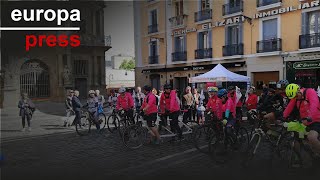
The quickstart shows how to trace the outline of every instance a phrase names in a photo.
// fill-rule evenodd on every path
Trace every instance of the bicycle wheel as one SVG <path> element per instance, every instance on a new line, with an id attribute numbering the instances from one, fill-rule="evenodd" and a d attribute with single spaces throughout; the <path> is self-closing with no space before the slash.
<path id="1" fill-rule="evenodd" d="M 193 128 L 192 139 L 194 145 L 197 150 L 203 153 L 209 153 L 208 144 L 209 139 L 210 141 L 210 133 L 207 128 L 209 128 L 209 127 L 201 125 L 198 125 Z"/>
<path id="2" fill-rule="evenodd" d="M 247 149 L 249 145 L 249 136 L 248 132 L 246 128 L 240 127 L 237 133 L 237 146 L 239 147 L 237 147 L 240 152 L 245 152 L 246 148 Z"/>
<path id="3" fill-rule="evenodd" d="M 197 122 L 193 121 L 189 121 L 186 125 L 187 127 L 189 127 L 185 129 L 182 128 L 182 130 L 186 130 L 184 131 L 183 132 L 184 137 L 187 141 L 188 142 L 192 143 L 193 141 L 193 136 L 192 134 L 194 133 L 194 129 L 197 127 L 198 127 L 199 124 Z M 187 129 L 189 128 L 190 128 L 191 129 Z"/>
<path id="4" fill-rule="evenodd" d="M 255 155 L 259 145 L 261 138 L 262 137 L 258 134 L 254 134 L 249 143 L 249 145 L 246 150 L 243 157 L 244 157 L 244 159 L 242 163 L 245 167 L 249 166 L 250 163 L 253 159 Z"/>
<path id="5" fill-rule="evenodd" d="M 135 125 L 131 125 L 126 128 L 123 133 L 122 139 L 125 146 L 126 147 L 130 149 L 137 149 L 141 147 L 143 145 L 147 135 L 145 129 L 145 128 Z"/>
<path id="6" fill-rule="evenodd" d="M 281 138 L 277 148 L 278 154 L 282 160 L 284 160 L 288 166 L 289 169 L 293 168 L 295 164 L 300 163 L 302 166 L 302 163 L 301 154 L 298 152 L 294 150 L 295 144 L 299 142 L 295 142 L 294 133 L 295 132 L 287 132 L 281 136 Z"/>
<path id="7" fill-rule="evenodd" d="M 88 135 L 90 133 L 91 127 L 91 123 L 88 117 L 86 116 L 81 116 L 80 122 L 76 122 L 76 131 L 78 135 L 83 136 Z"/>
<path id="8" fill-rule="evenodd" d="M 110 115 L 107 120 L 107 126 L 108 130 L 112 133 L 117 130 L 119 130 L 120 126 L 120 122 L 117 116 L 115 115 Z"/>
<path id="9" fill-rule="evenodd" d="M 107 121 L 106 117 L 104 113 L 99 113 L 98 116 L 98 122 L 100 125 L 100 131 L 104 129 L 106 127 Z"/>

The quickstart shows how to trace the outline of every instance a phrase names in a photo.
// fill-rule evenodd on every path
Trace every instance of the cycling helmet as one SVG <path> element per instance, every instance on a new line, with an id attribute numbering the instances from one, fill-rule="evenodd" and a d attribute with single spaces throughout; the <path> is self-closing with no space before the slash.
<path id="1" fill-rule="evenodd" d="M 89 90 L 88 94 L 95 94 L 95 91 L 93 90 Z"/>
<path id="2" fill-rule="evenodd" d="M 278 84 L 282 85 L 286 87 L 289 83 L 288 80 L 282 80 L 278 81 L 277 85 Z"/>
<path id="3" fill-rule="evenodd" d="M 228 93 L 226 89 L 221 89 L 217 92 L 219 93 L 217 94 L 219 98 L 226 97 Z"/>
<path id="4" fill-rule="evenodd" d="M 172 87 L 170 84 L 165 84 L 163 87 L 165 89 L 170 89 L 171 91 Z"/>
<path id="5" fill-rule="evenodd" d="M 250 86 L 250 89 L 255 90 L 255 87 L 254 86 Z"/>
<path id="6" fill-rule="evenodd" d="M 279 89 L 285 89 L 286 87 L 289 83 L 287 80 L 280 80 L 279 82 L 278 80 L 277 87 Z"/>
<path id="7" fill-rule="evenodd" d="M 143 87 L 144 90 L 150 92 L 152 89 L 150 86 L 146 85 Z"/>
<path id="8" fill-rule="evenodd" d="M 293 99 L 296 95 L 297 93 L 300 89 L 299 85 L 292 83 L 293 84 L 289 84 L 286 88 L 285 90 L 286 94 L 289 99 Z"/>
<path id="9" fill-rule="evenodd" d="M 208 92 L 218 92 L 218 88 L 216 87 L 209 87 L 207 88 Z"/>
<path id="10" fill-rule="evenodd" d="M 119 89 L 119 93 L 125 93 L 126 92 L 126 88 L 122 87 Z"/>

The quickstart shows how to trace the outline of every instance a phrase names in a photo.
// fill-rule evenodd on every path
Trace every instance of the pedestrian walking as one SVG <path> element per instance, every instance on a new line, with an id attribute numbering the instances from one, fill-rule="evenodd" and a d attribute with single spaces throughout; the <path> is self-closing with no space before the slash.
<path id="1" fill-rule="evenodd" d="M 65 101 L 66 111 L 66 117 L 64 119 L 64 127 L 71 126 L 72 123 L 71 118 L 72 120 L 71 116 L 74 116 L 74 113 L 72 105 L 72 99 L 74 95 L 74 91 L 72 90 L 68 90 L 67 92 L 67 96 Z"/>
<path id="2" fill-rule="evenodd" d="M 35 110 L 35 106 L 33 102 L 28 98 L 28 94 L 27 93 L 23 93 L 20 100 L 18 104 L 18 106 L 20 109 L 19 115 L 21 116 L 22 120 L 22 132 L 26 131 L 25 130 L 25 121 L 27 118 L 28 130 L 29 131 L 31 131 L 31 121 L 33 113 Z"/>
<path id="3" fill-rule="evenodd" d="M 74 96 L 72 98 L 72 106 L 75 113 L 74 125 L 75 124 L 79 124 L 81 127 L 81 109 L 83 106 L 80 101 L 79 98 L 79 91 L 75 90 L 74 92 Z"/>

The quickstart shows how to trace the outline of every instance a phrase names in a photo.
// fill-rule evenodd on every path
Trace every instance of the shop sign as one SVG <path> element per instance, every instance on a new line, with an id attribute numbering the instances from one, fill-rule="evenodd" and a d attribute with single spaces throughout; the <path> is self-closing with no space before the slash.
<path id="1" fill-rule="evenodd" d="M 252 19 L 256 19 L 268 17 L 280 14 L 282 14 L 299 10 L 311 8 L 320 6 L 320 2 L 319 0 L 315 0 L 317 1 L 314 1 L 302 3 L 297 6 L 292 6 L 275 9 L 268 11 L 263 12 L 255 14 L 252 17 Z M 202 24 L 202 30 L 211 29 L 215 27 L 219 27 L 228 25 L 233 24 L 241 23 L 244 22 L 247 17 L 243 16 L 239 16 L 237 17 L 229 18 L 219 21 L 212 23 L 208 23 Z M 175 35 L 176 36 L 185 34 L 189 32 L 194 32 L 198 30 L 195 28 L 191 28 L 193 29 L 185 29 L 173 32 L 171 35 Z"/>
<path id="2" fill-rule="evenodd" d="M 259 13 L 260 14 L 255 14 L 253 18 L 255 19 L 258 18 L 262 18 L 271 16 L 281 14 L 298 10 L 305 9 L 309 8 L 318 7 L 320 4 L 319 0 L 310 2 L 308 2 L 300 4 L 296 7 L 293 6 L 281 8 L 268 11 Z"/>
<path id="3" fill-rule="evenodd" d="M 297 62 L 293 64 L 293 68 L 296 69 L 311 69 L 320 68 L 320 61 L 312 61 L 308 62 Z"/>
<path id="4" fill-rule="evenodd" d="M 184 35 L 191 32 L 195 32 L 198 30 L 195 28 L 192 28 L 188 29 L 183 29 L 176 31 L 175 31 L 170 34 L 176 36 L 183 35 Z"/>

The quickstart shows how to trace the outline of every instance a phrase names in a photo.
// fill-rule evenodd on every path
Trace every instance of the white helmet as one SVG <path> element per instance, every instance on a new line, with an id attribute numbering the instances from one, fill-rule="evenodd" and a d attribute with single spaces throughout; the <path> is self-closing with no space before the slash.
<path id="1" fill-rule="evenodd" d="M 119 93 L 123 93 L 126 92 L 126 88 L 122 87 L 119 89 Z"/>
<path id="2" fill-rule="evenodd" d="M 89 90 L 88 94 L 95 94 L 95 91 L 93 90 Z"/>

